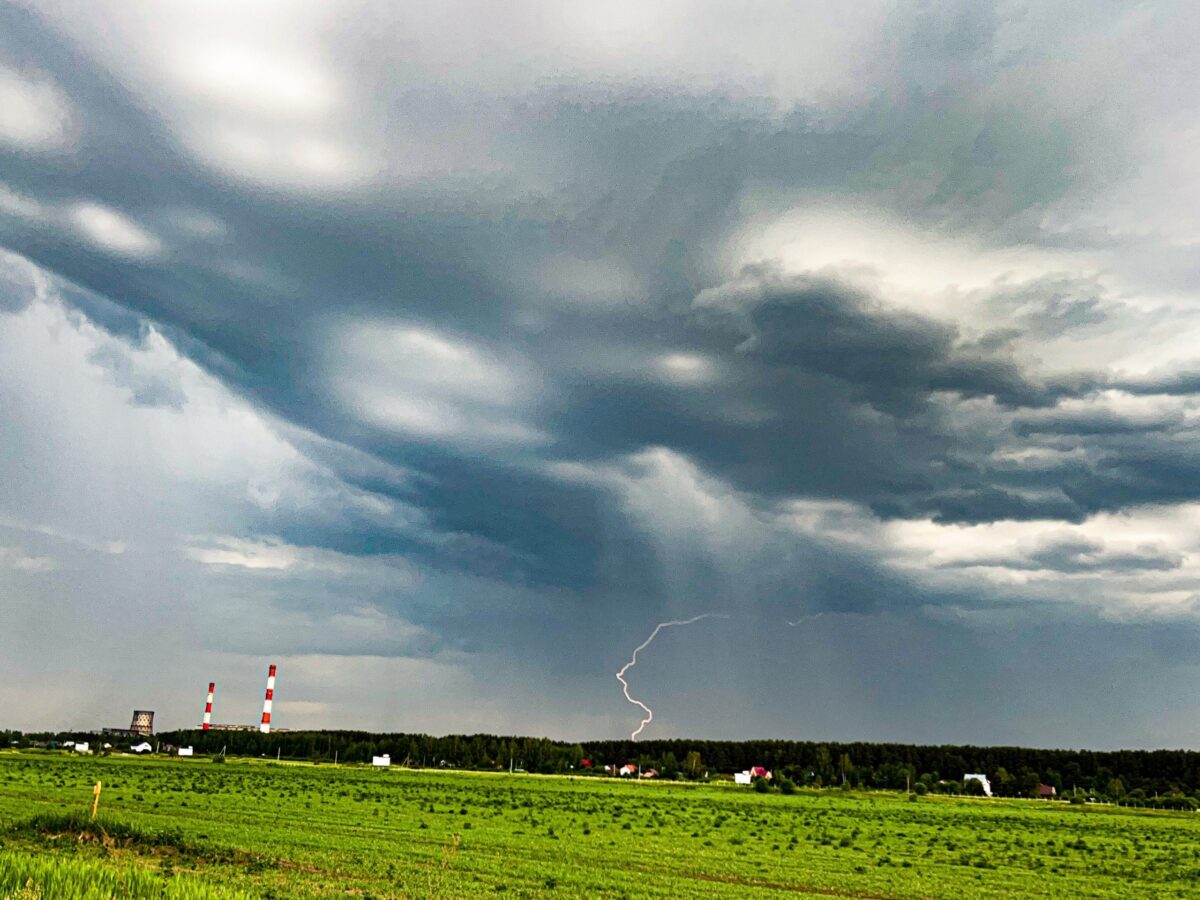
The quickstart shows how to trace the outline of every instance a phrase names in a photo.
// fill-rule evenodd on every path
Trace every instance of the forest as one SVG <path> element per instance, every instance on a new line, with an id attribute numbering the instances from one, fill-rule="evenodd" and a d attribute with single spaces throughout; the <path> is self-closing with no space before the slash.
<path id="1" fill-rule="evenodd" d="M 278 731 L 266 735 L 258 732 L 185 730 L 159 733 L 155 739 L 165 746 L 192 746 L 197 754 L 283 758 L 316 762 L 369 762 L 373 756 L 388 754 L 395 765 L 476 770 L 520 770 L 534 773 L 603 776 L 605 765 L 633 764 L 643 771 L 655 770 L 660 778 L 706 780 L 761 765 L 800 786 L 888 789 L 938 793 L 969 793 L 979 790 L 978 782 L 962 783 L 964 773 L 986 774 L 997 796 L 1036 796 L 1040 785 L 1053 786 L 1057 797 L 1095 798 L 1140 805 L 1191 806 L 1200 796 L 1200 753 L 1187 750 L 1130 750 L 1108 751 L 879 743 L 770 740 L 726 741 L 679 739 L 634 741 L 606 740 L 572 743 L 539 738 L 482 734 L 440 736 L 350 731 Z M 13 731 L 0 733 L 7 745 L 23 747 L 94 738 L 86 734 L 27 734 Z M 114 749 L 123 749 L 123 742 L 113 741 Z"/>

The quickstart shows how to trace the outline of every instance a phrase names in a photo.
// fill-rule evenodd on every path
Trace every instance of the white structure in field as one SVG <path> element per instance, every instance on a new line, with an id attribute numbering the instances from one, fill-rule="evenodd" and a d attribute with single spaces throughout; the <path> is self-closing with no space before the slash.
<path id="1" fill-rule="evenodd" d="M 742 772 L 736 773 L 734 775 L 735 784 L 748 785 L 756 778 L 767 780 L 772 780 L 772 773 L 764 767 L 756 766 Z"/>
<path id="2" fill-rule="evenodd" d="M 993 797 L 992 788 L 988 779 L 985 774 L 971 773 L 964 775 L 962 780 L 964 785 L 969 781 L 974 780 L 980 782 L 983 788 L 985 795 L 989 797 Z"/>
<path id="3" fill-rule="evenodd" d="M 181 757 L 189 757 L 193 756 L 193 747 L 189 746 L 190 747 L 179 747 L 177 751 L 177 755 Z"/>
<path id="4" fill-rule="evenodd" d="M 373 756 L 372 761 L 372 766 L 382 767 L 386 767 L 390 766 L 390 754 L 385 754 L 381 756 Z"/>
<path id="5" fill-rule="evenodd" d="M 137 753 L 151 752 L 153 748 L 150 743 L 144 741 L 130 747 L 131 751 Z"/>
<path id="6" fill-rule="evenodd" d="M 80 742 L 75 744 L 73 748 L 75 752 L 82 753 L 89 753 L 89 744 L 85 742 Z"/>

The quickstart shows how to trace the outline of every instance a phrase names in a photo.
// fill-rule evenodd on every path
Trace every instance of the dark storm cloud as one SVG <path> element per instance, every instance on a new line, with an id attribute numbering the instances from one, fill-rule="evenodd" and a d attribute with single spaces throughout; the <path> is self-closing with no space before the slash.
<path id="1" fill-rule="evenodd" d="M 1132 394 L 1143 395 L 1189 395 L 1200 394 L 1200 372 L 1189 371 L 1118 381 L 1120 388 Z"/>
<path id="2" fill-rule="evenodd" d="M 1059 536 L 1045 541 L 1040 545 L 1020 553 L 1004 556 L 985 556 L 966 562 L 955 563 L 956 567 L 997 567 L 1017 570 L 1040 571 L 1048 570 L 1068 574 L 1103 572 L 1169 571 L 1179 568 L 1182 563 L 1181 555 L 1150 546 L 1130 551 L 1115 551 L 1107 549 L 1103 541 L 1069 536 Z"/>
<path id="3" fill-rule="evenodd" d="M 1170 431 L 1183 424 L 1183 416 L 1177 413 L 1135 418 L 1101 410 L 1102 411 L 1068 412 L 1057 414 L 1045 414 L 1027 417 L 1018 417 L 1013 423 L 1015 433 L 1024 437 L 1035 435 L 1071 435 L 1080 437 L 1110 435 L 1135 434 Z"/>
<path id="4" fill-rule="evenodd" d="M 1042 491 L 1030 496 L 1024 491 L 988 486 L 973 488 L 953 488 L 904 494 L 899 492 L 892 496 L 876 499 L 869 505 L 880 516 L 899 519 L 928 517 L 937 523 L 950 524 L 976 524 L 1007 520 L 1027 521 L 1049 519 L 1078 523 L 1086 519 L 1087 511 L 1076 499 L 1056 490 Z M 1058 487 L 1059 475 L 1055 473 L 1041 479 L 1046 483 Z M 983 483 L 989 480 L 987 472 L 981 471 L 972 480 Z"/>
<path id="5" fill-rule="evenodd" d="M 1005 406 L 1041 406 L 1058 399 L 1052 388 L 1033 384 L 1011 360 L 963 351 L 955 328 L 911 313 L 890 312 L 863 294 L 826 278 L 781 278 L 751 270 L 734 287 L 709 289 L 696 298 L 699 310 L 723 310 L 744 321 L 745 338 L 736 349 L 769 364 L 837 378 L 860 390 L 864 399 L 887 411 L 904 412 L 924 402 L 932 394 L 946 390 L 965 398 L 990 397 Z"/>
<path id="6" fill-rule="evenodd" d="M 1139 81 L 1127 95 L 1085 61 L 1077 88 L 1059 69 L 1096 30 L 1109 48 L 1109 6 L 1070 17 L 979 3 L 901 4 L 843 35 L 856 49 L 821 62 L 821 70 L 773 70 L 771 34 L 736 41 L 701 28 L 714 8 L 662 34 L 668 56 L 648 60 L 631 51 L 591 57 L 592 35 L 538 35 L 544 9 L 492 22 L 485 12 L 427 31 L 373 5 L 314 21 L 315 41 L 279 50 L 312 11 L 289 16 L 287 28 L 248 41 L 252 63 L 225 79 L 223 31 L 172 33 L 174 14 L 130 25 L 118 7 L 96 41 L 87 8 L 0 9 L 0 67 L 54 85 L 70 109 L 61 147 L 5 144 L 0 133 L 0 244 L 55 274 L 55 298 L 106 333 L 83 342 L 95 376 L 121 391 L 140 428 L 202 426 L 240 432 L 211 412 L 246 402 L 239 429 L 285 435 L 304 472 L 278 485 L 259 472 L 211 501 L 184 473 L 160 530 L 209 528 L 317 554 L 285 577 L 223 562 L 219 577 L 186 570 L 198 609 L 211 592 L 279 606 L 294 650 L 429 656 L 503 645 L 530 659 L 604 668 L 632 622 L 669 609 L 734 607 L 761 620 L 820 610 L 866 617 L 1020 604 L 1022 597 L 973 582 L 969 591 L 898 572 L 884 548 L 795 532 L 773 517 L 795 499 L 852 504 L 881 521 L 1082 523 L 1090 514 L 1200 499 L 1200 464 L 1185 412 L 1089 405 L 1106 389 L 1139 399 L 1200 393 L 1200 381 L 1184 362 L 1157 376 L 1110 373 L 1106 354 L 1140 326 L 1119 275 L 1155 269 L 1153 254 L 1120 265 L 1121 229 L 1070 218 L 1134 165 L 1139 150 L 1121 139 L 1168 102 Z M 876 227 L 871 238 L 840 249 L 832 267 L 753 256 L 755 230 L 787 215 L 835 209 Z M 1170 573 L 1182 565 L 1174 551 L 1065 541 L 995 558 L 995 565 L 1063 574 Z M 932 273 L 927 297 L 903 297 L 888 278 L 888 239 L 908 229 L 1004 259 L 978 277 L 922 246 L 915 267 Z M 691 465 L 681 496 L 711 478 L 697 513 L 654 521 L 629 492 L 650 491 L 664 515 L 684 502 L 636 461 L 649 447 Z M 200 403 L 195 378 L 142 360 L 161 337 L 229 390 Z M 322 553 L 383 567 L 380 578 L 343 591 Z M 0 312 L 36 308 L 37 289 L 0 267 Z M 418 630 L 380 626 L 368 611 L 329 623 L 340 610 L 365 602 Z M 6 436 L 4 461 L 22 460 L 36 429 Z M 1058 365 L 1053 354 L 1094 341 L 1081 366 Z M 747 68 L 721 69 L 710 47 L 728 48 Z M 708 504 L 721 510 L 710 532 L 696 531 Z M 732 538 L 725 516 L 743 516 L 746 541 Z M 822 50 L 787 46 L 788 65 Z M 493 31 L 472 51 L 477 17 Z"/>

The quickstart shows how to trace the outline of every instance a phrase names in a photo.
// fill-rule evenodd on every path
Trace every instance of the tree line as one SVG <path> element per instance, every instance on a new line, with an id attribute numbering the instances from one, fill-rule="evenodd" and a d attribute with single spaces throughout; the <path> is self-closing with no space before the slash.
<path id="1" fill-rule="evenodd" d="M 1138 750 L 1104 751 L 850 742 L 815 742 L 772 740 L 724 741 L 679 739 L 638 741 L 607 740 L 573 743 L 540 738 L 483 734 L 434 736 L 420 734 L 349 731 L 240 732 L 186 730 L 158 733 L 156 740 L 174 746 L 192 746 L 197 754 L 280 757 L 318 762 L 368 762 L 375 756 L 389 754 L 394 765 L 492 770 L 517 770 L 546 774 L 603 774 L 606 766 L 635 765 L 643 772 L 653 769 L 663 778 L 704 779 L 762 766 L 798 785 L 966 793 L 979 791 L 978 783 L 962 781 L 965 774 L 986 774 L 994 793 L 1001 796 L 1036 796 L 1042 784 L 1055 788 L 1055 795 L 1093 797 L 1131 803 L 1183 796 L 1200 798 L 1200 753 L 1186 750 Z M 19 746 L 52 740 L 89 739 L 89 734 L 35 735 L 0 731 L 6 744 Z"/>

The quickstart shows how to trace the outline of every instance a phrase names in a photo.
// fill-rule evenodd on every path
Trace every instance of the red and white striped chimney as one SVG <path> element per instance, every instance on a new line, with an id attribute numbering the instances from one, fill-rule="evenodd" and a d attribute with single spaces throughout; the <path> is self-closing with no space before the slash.
<path id="1" fill-rule="evenodd" d="M 260 732 L 265 733 L 269 733 L 270 729 L 271 715 L 273 696 L 276 676 L 276 665 L 270 664 L 269 669 L 266 690 L 260 727 Z"/>
<path id="2" fill-rule="evenodd" d="M 209 683 L 206 702 L 203 719 L 202 730 L 210 730 L 212 710 L 215 687 L 215 683 Z"/>

